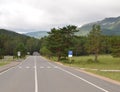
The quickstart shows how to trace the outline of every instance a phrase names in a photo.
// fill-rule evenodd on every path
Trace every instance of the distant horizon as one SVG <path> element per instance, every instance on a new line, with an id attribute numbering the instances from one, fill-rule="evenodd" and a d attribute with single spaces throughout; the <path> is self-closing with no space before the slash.
<path id="1" fill-rule="evenodd" d="M 34 29 L 30 29 L 30 30 L 33 30 L 33 31 L 28 31 L 26 32 L 26 31 L 16 31 L 16 30 L 7 29 L 7 28 L 0 28 L 0 29 L 6 29 L 6 30 L 12 31 L 20 34 L 34 33 L 34 32 L 45 31 L 45 32 L 49 32 L 52 28 L 50 28 L 49 30 L 43 30 L 43 29 L 40 30 L 40 29 L 36 29 L 34 30 Z M 88 23 L 84 24 L 83 25 L 79 26 L 79 28 L 90 23 L 94 23 L 94 22 L 97 22 L 106 19 L 106 18 L 117 18 L 120 17 L 120 16 L 116 16 L 116 17 L 106 17 L 100 20 L 99 18 L 98 20 L 92 22 L 88 22 Z M 59 28 L 59 26 L 58 27 L 53 27 L 53 28 Z M 71 24 L 68 24 L 68 25 L 71 25 Z M 67 25 L 65 25 L 66 27 Z M 25 30 L 25 29 L 24 30 Z M 27 30 L 27 29 L 26 29 Z M 28 30 L 29 30 L 29 29 Z"/>
<path id="2" fill-rule="evenodd" d="M 33 31 L 44 30 L 50 30 L 51 28 L 62 27 L 68 25 L 75 25 L 79 27 L 85 24 L 101 20 L 105 18 L 114 17 L 120 16 L 120 4 L 119 6 L 120 0 L 0 0 L 0 28 L 2 28 L 12 30 L 18 33 L 25 33 Z"/>

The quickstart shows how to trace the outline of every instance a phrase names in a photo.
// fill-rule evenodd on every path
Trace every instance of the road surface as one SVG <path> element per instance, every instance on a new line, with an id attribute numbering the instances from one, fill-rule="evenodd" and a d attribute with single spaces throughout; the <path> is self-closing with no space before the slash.
<path id="1" fill-rule="evenodd" d="M 30 56 L 20 64 L 19 65 L 1 73 L 0 74 L 0 92 L 120 92 L 120 85 L 118 85 L 102 80 L 84 73 L 75 70 L 71 68 L 62 66 L 54 63 L 53 62 L 49 62 L 45 59 L 40 56 Z"/>

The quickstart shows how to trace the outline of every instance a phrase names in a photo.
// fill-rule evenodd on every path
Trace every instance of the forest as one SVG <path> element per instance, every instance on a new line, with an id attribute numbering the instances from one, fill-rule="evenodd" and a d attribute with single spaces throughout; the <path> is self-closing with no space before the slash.
<path id="1" fill-rule="evenodd" d="M 21 57 L 26 57 L 24 56 L 28 53 L 27 52 L 29 52 L 29 54 L 31 54 L 35 51 L 39 51 L 40 47 L 40 41 L 41 40 L 30 37 L 20 34 L 7 30 L 3 29 L 0 29 L 0 58 L 3 58 L 3 56 L 8 55 L 17 56 L 17 52 L 20 51 L 21 53 Z"/>
<path id="2" fill-rule="evenodd" d="M 96 25 L 93 25 L 92 29 L 88 35 L 86 36 L 77 36 L 76 34 L 79 30 L 78 31 L 77 26 L 71 25 L 65 26 L 61 28 L 52 28 L 50 32 L 48 32 L 49 35 L 44 37 L 40 39 L 38 39 L 20 34 L 8 30 L 2 29 L 0 29 L 0 58 L 3 58 L 3 56 L 8 55 L 12 55 L 17 57 L 17 52 L 20 51 L 21 53 L 21 57 L 25 57 L 26 54 L 31 54 L 35 51 L 40 52 L 40 54 L 45 56 L 49 57 L 49 58 L 54 56 L 58 57 L 58 61 L 63 58 L 66 58 L 68 55 L 68 51 L 71 50 L 73 51 L 73 55 L 76 56 L 95 55 L 95 61 L 97 61 L 97 58 L 99 54 L 110 54 L 114 57 L 120 57 L 120 36 L 112 36 L 102 35 L 101 33 L 102 31 L 100 25 L 94 24 Z"/>
<path id="3" fill-rule="evenodd" d="M 63 58 L 66 58 L 68 55 L 68 51 L 71 50 L 73 51 L 74 56 L 92 55 L 95 55 L 95 61 L 97 61 L 97 58 L 99 54 L 110 54 L 114 57 L 120 57 L 120 36 L 112 36 L 102 35 L 101 33 L 102 31 L 100 25 L 94 24 L 96 25 L 93 25 L 92 29 L 88 35 L 86 36 L 77 36 L 75 35 L 78 31 L 76 26 L 70 25 L 66 26 L 62 28 L 54 28 L 50 30 L 52 31 L 47 33 L 49 34 L 48 36 L 41 39 L 41 43 L 40 52 L 41 54 L 50 57 L 54 56 L 58 57 L 58 61 Z"/>

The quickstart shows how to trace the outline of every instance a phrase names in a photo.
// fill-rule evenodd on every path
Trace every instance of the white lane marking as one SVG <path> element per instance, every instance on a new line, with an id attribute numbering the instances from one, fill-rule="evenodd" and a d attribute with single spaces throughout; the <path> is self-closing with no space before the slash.
<path id="1" fill-rule="evenodd" d="M 0 73 L 0 75 L 1 75 L 17 67 L 21 65 L 22 63 L 21 61 L 21 63 L 8 69 Z"/>
<path id="2" fill-rule="evenodd" d="M 40 68 L 44 68 L 42 65 Z"/>
<path id="3" fill-rule="evenodd" d="M 74 74 L 62 68 L 57 66 L 58 69 L 62 71 L 67 73 L 68 74 L 73 76 L 89 84 L 103 91 L 104 92 L 109 92 L 109 91 L 102 88 L 98 86 L 93 83 L 88 81 L 85 79 Z M 51 65 L 56 66 L 54 65 L 49 62 Z"/>
<path id="4" fill-rule="evenodd" d="M 28 58 L 26 59 L 19 64 L 8 69 L 0 73 L 0 75 L 1 75 L 17 67 L 23 64 Z"/>
<path id="5" fill-rule="evenodd" d="M 12 67 L 0 73 L 0 75 L 1 75 L 17 67 L 15 66 L 16 67 Z"/>
<path id="6" fill-rule="evenodd" d="M 19 65 L 20 66 L 29 59 L 27 57 L 26 59 L 22 61 Z"/>
<path id="7" fill-rule="evenodd" d="M 27 66 L 25 67 L 28 69 L 31 67 Z"/>
<path id="8" fill-rule="evenodd" d="M 93 83 L 88 81 L 83 78 L 76 75 L 70 72 L 59 67 L 58 69 L 63 71 L 79 79 L 95 87 L 105 92 L 110 92 L 98 86 Z"/>
<path id="9" fill-rule="evenodd" d="M 48 66 L 45 68 L 49 68 L 48 69 L 52 67 Z"/>
<path id="10" fill-rule="evenodd" d="M 56 65 L 54 65 L 49 62 L 47 63 L 54 67 Z"/>
<path id="11" fill-rule="evenodd" d="M 58 66 L 54 66 L 54 68 L 58 68 Z"/>
<path id="12" fill-rule="evenodd" d="M 23 67 L 19 66 L 17 67 L 21 69 Z"/>
<path id="13" fill-rule="evenodd" d="M 50 69 L 51 68 L 59 68 L 57 66 L 51 67 L 52 66 L 43 67 L 45 66 L 40 66 L 41 69 L 46 68 Z"/>
<path id="14" fill-rule="evenodd" d="M 38 82 L 37 73 L 37 69 L 36 60 L 36 56 L 34 56 L 34 61 L 35 73 L 35 92 L 38 92 Z"/>

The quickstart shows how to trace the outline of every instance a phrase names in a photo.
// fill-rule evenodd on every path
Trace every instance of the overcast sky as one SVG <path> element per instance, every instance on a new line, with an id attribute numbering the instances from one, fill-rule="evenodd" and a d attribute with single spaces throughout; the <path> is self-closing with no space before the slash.
<path id="1" fill-rule="evenodd" d="M 107 17 L 115 17 L 120 16 L 120 0 L 0 0 L 0 28 L 4 28 L 12 30 L 18 32 L 27 32 L 31 31 L 48 30 L 48 32 L 51 28 L 56 27 L 60 27 L 71 24 L 71 25 L 75 25 L 80 26 L 87 23 L 96 21 L 101 20 Z"/>

